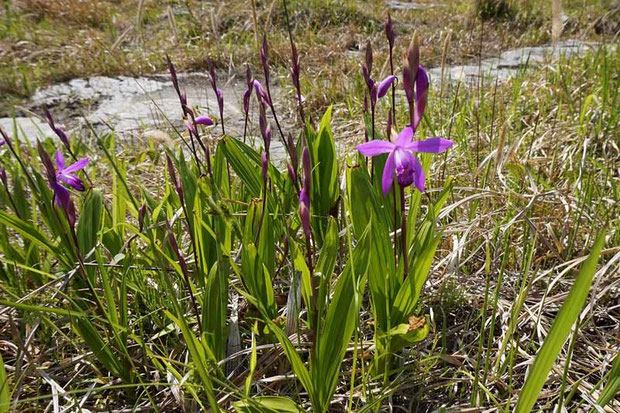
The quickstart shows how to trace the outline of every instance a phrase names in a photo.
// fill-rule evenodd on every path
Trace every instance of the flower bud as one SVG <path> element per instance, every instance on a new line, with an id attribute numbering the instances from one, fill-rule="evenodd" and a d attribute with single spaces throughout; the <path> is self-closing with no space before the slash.
<path id="1" fill-rule="evenodd" d="M 75 227 L 76 219 L 76 212 L 74 202 L 70 199 L 69 199 L 65 206 L 65 212 L 69 223 L 72 229 Z"/>
<path id="2" fill-rule="evenodd" d="M 269 47 L 267 42 L 266 33 L 263 37 L 263 41 L 262 46 L 260 52 L 261 61 L 262 63 L 265 76 L 265 80 L 266 84 L 269 84 L 270 77 L 269 72 L 269 66 L 268 57 Z"/>
<path id="3" fill-rule="evenodd" d="M 385 30 L 386 36 L 388 40 L 390 48 L 393 48 L 395 39 L 395 35 L 392 22 L 390 13 L 388 11 L 385 23 Z"/>
<path id="4" fill-rule="evenodd" d="M 249 112 L 250 99 L 252 92 L 253 88 L 251 86 L 244 94 L 243 101 L 243 105 L 244 113 L 247 115 Z"/>
<path id="5" fill-rule="evenodd" d="M 181 202 L 183 202 L 183 191 L 182 186 L 180 180 L 177 179 L 173 163 L 171 159 L 168 155 L 166 155 L 167 163 L 167 167 L 171 182 L 172 182 L 175 187 L 176 190 Z"/>
<path id="6" fill-rule="evenodd" d="M 294 184 L 295 184 L 297 180 L 296 173 L 291 164 L 287 162 L 287 169 L 289 177 L 293 183 Z"/>
<path id="7" fill-rule="evenodd" d="M 304 147 L 302 154 L 302 164 L 304 176 L 304 188 L 308 191 L 312 190 L 311 189 L 312 178 L 311 175 L 312 171 L 310 154 L 308 147 Z"/>
<path id="8" fill-rule="evenodd" d="M 310 227 L 310 203 L 306 188 L 303 188 L 300 193 L 299 200 L 299 210 L 300 218 L 305 237 L 308 242 L 311 236 Z"/>
<path id="9" fill-rule="evenodd" d="M 246 81 L 248 89 L 251 89 L 253 85 L 252 84 L 253 81 L 252 74 L 249 64 L 246 64 Z"/>
<path id="10" fill-rule="evenodd" d="M 7 176 L 5 168 L 0 166 L 0 179 L 5 186 L 7 186 Z"/>
<path id="11" fill-rule="evenodd" d="M 373 59 L 372 47 L 370 41 L 368 41 L 366 46 L 365 59 L 365 64 L 369 73 L 372 71 Z"/>
<path id="12" fill-rule="evenodd" d="M 403 68 L 403 88 L 405 92 L 407 101 L 411 104 L 414 100 L 414 82 L 415 78 L 413 76 L 412 70 L 408 66 L 408 61 L 405 57 Z"/>
<path id="13" fill-rule="evenodd" d="M 414 33 L 406 54 L 407 60 L 407 64 L 412 72 L 412 79 L 416 79 L 415 78 L 417 74 L 417 69 L 419 65 L 419 42 L 417 32 L 416 30 Z"/>
<path id="14" fill-rule="evenodd" d="M 261 159 L 262 172 L 263 180 L 266 182 L 268 178 L 268 168 L 269 164 L 268 155 L 266 151 L 265 150 L 262 154 Z"/>
<path id="15" fill-rule="evenodd" d="M 265 102 L 261 100 L 261 102 L 259 106 L 260 110 L 259 117 L 259 125 L 262 137 L 263 137 L 266 152 L 269 148 L 271 139 L 271 132 L 270 127 L 266 118 L 266 106 Z"/>
<path id="16" fill-rule="evenodd" d="M 139 232 L 140 230 L 141 233 L 144 227 L 144 222 L 146 215 L 147 210 L 147 206 L 146 203 L 143 203 L 138 212 L 138 214 Z"/>
<path id="17" fill-rule="evenodd" d="M 223 117 L 224 102 L 223 101 L 223 93 L 221 89 L 216 89 L 216 93 L 218 104 L 220 115 L 220 117 Z M 222 121 L 222 119 L 219 120 Z"/>
<path id="18" fill-rule="evenodd" d="M 271 102 L 268 94 L 260 82 L 255 79 L 254 78 L 253 83 L 254 88 L 256 91 L 257 97 L 259 101 L 264 101 L 267 105 L 271 105 Z"/>
<path id="19" fill-rule="evenodd" d="M 286 144 L 291 158 L 292 166 L 295 170 L 297 170 L 298 164 L 298 155 L 296 147 L 291 134 L 289 133 L 288 135 Z"/>

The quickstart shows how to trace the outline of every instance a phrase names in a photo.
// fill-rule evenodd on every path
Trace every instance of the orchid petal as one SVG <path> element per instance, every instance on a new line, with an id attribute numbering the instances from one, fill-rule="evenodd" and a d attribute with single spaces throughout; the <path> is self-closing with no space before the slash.
<path id="1" fill-rule="evenodd" d="M 449 147 L 453 145 L 453 141 L 439 137 L 433 137 L 425 140 L 419 141 L 413 141 L 403 147 L 406 149 L 414 152 L 433 153 L 442 153 L 446 151 Z"/>
<path id="2" fill-rule="evenodd" d="M 394 144 L 388 141 L 374 140 L 357 146 L 356 149 L 365 156 L 371 157 L 390 152 L 394 150 L 395 146 Z"/>
<path id="3" fill-rule="evenodd" d="M 79 178 L 74 175 L 65 173 L 61 173 L 57 175 L 57 179 L 61 180 L 61 181 L 79 191 L 84 191 L 85 187 L 84 189 L 83 181 Z"/>
<path id="4" fill-rule="evenodd" d="M 68 205 L 70 198 L 70 192 L 65 188 L 61 185 L 56 182 L 52 184 L 52 188 L 54 192 L 54 198 L 58 206 L 64 208 Z"/>
<path id="5" fill-rule="evenodd" d="M 412 155 L 413 159 L 414 182 L 415 186 L 420 192 L 424 192 L 425 182 L 425 174 L 422 166 L 420 162 L 416 157 Z"/>
<path id="6" fill-rule="evenodd" d="M 199 116 L 194 119 L 195 124 L 210 126 L 214 124 L 213 120 L 207 116 L 203 115 L 201 116 Z"/>
<path id="7" fill-rule="evenodd" d="M 413 138 L 414 134 L 414 129 L 409 125 L 404 128 L 398 135 L 395 142 L 396 146 L 405 147 L 409 144 L 410 144 Z"/>
<path id="8" fill-rule="evenodd" d="M 389 88 L 395 80 L 397 78 L 393 75 L 391 75 L 387 77 L 382 81 L 381 81 L 378 87 L 378 98 L 381 98 L 386 95 L 387 92 Z"/>
<path id="9" fill-rule="evenodd" d="M 59 150 L 57 150 L 56 153 L 55 157 L 57 168 L 60 170 L 64 170 L 66 165 L 65 162 L 62 152 Z"/>
<path id="10" fill-rule="evenodd" d="M 63 172 L 70 173 L 75 172 L 81 170 L 86 166 L 89 161 L 89 157 L 86 157 L 79 160 L 73 164 L 63 169 Z"/>
<path id="11" fill-rule="evenodd" d="M 395 157 L 394 152 L 391 152 L 387 158 L 385 163 L 383 172 L 382 177 L 382 190 L 385 197 L 390 189 L 392 185 L 394 177 L 395 167 Z"/>

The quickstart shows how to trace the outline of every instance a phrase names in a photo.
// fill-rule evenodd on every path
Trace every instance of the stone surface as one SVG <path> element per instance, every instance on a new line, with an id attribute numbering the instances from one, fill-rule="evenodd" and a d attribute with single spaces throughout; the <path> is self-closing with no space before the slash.
<path id="1" fill-rule="evenodd" d="M 540 65 L 558 60 L 560 56 L 568 57 L 585 53 L 589 50 L 595 49 L 598 45 L 586 43 L 576 40 L 559 42 L 556 48 L 550 45 L 520 48 L 503 52 L 497 57 L 489 58 L 467 65 L 447 67 L 444 76 L 448 81 L 453 82 L 461 81 L 466 84 L 476 84 L 482 75 L 500 81 L 505 81 L 515 76 L 521 70 L 530 66 Z M 441 83 L 441 68 L 434 68 L 429 70 L 430 79 L 435 83 Z"/>
<path id="2" fill-rule="evenodd" d="M 411 1 L 402 1 L 393 0 L 385 2 L 387 7 L 393 10 L 415 10 L 446 6 L 444 4 L 423 2 Z"/>
<path id="3" fill-rule="evenodd" d="M 47 123 L 35 117 L 16 117 L 14 118 L 6 117 L 4 118 L 0 118 L 0 125 L 7 133 L 11 138 L 15 138 L 15 130 L 17 130 L 18 137 L 20 141 L 30 140 L 32 143 L 38 139 L 42 140 L 54 136 Z"/>

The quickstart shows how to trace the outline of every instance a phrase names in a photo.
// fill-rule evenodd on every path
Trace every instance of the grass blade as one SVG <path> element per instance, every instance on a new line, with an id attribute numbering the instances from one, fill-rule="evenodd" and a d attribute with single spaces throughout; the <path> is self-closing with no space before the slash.
<path id="1" fill-rule="evenodd" d="M 531 411 L 540 393 L 549 373 L 559 354 L 587 298 L 596 269 L 600 253 L 605 241 L 605 232 L 599 235 L 589 256 L 582 266 L 569 293 L 537 355 L 520 395 L 514 413 L 527 413 Z"/>

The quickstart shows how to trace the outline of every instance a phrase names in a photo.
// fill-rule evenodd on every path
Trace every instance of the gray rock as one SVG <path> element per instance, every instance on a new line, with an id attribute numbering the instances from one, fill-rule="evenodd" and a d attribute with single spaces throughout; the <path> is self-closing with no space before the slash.
<path id="1" fill-rule="evenodd" d="M 387 7 L 393 10 L 416 10 L 432 8 L 437 7 L 442 7 L 446 5 L 437 3 L 421 3 L 414 1 L 404 1 L 392 0 L 385 3 Z"/>
<path id="2" fill-rule="evenodd" d="M 456 82 L 461 81 L 466 84 L 476 84 L 482 76 L 505 81 L 515 76 L 521 70 L 531 66 L 545 64 L 557 60 L 562 56 L 569 57 L 582 54 L 596 48 L 598 44 L 585 43 L 578 40 L 570 40 L 558 43 L 556 48 L 550 45 L 531 47 L 509 50 L 501 53 L 498 57 L 488 58 L 472 64 L 448 67 L 445 71 L 445 78 L 450 82 Z M 433 83 L 441 83 L 441 67 L 428 70 Z"/>
<path id="3" fill-rule="evenodd" d="M 55 136 L 49 127 L 46 122 L 42 121 L 35 117 L 16 117 L 14 118 L 6 117 L 4 118 L 0 118 L 0 125 L 11 138 L 15 139 L 15 130 L 17 130 L 18 139 L 21 141 L 27 141 L 34 142 L 38 139 L 43 140 L 49 137 Z"/>

